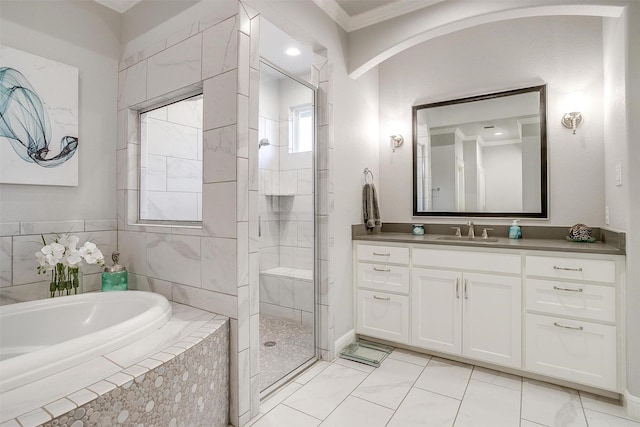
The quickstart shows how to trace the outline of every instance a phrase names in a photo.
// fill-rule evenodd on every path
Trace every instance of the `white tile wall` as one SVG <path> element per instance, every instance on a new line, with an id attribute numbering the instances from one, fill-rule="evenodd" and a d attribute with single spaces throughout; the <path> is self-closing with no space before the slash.
<path id="1" fill-rule="evenodd" d="M 277 197 L 265 197 L 262 190 L 257 197 L 250 195 L 246 204 L 245 193 L 264 189 L 256 174 L 258 129 L 257 104 L 259 17 L 234 0 L 216 2 L 215 13 L 200 20 L 197 26 L 191 25 L 137 54 L 122 61 L 118 102 L 119 114 L 118 148 L 126 149 L 125 142 L 136 142 L 135 114 L 127 108 L 188 85 L 203 84 L 204 103 L 202 156 L 198 157 L 199 148 L 196 142 L 194 161 L 202 159 L 204 164 L 202 197 L 195 201 L 203 206 L 203 226 L 202 230 L 182 229 L 152 229 L 153 233 L 198 239 L 200 253 L 191 257 L 178 256 L 183 267 L 197 267 L 186 274 L 166 272 L 154 257 L 166 259 L 168 253 L 196 252 L 196 240 L 163 242 L 174 249 L 147 248 L 146 236 L 152 228 L 133 225 L 136 220 L 137 190 L 118 190 L 118 224 L 123 243 L 133 245 L 120 248 L 124 255 L 141 274 L 132 273 L 140 285 L 162 289 L 177 301 L 231 316 L 231 403 L 230 412 L 232 424 L 249 417 L 248 411 L 256 415 L 257 380 L 255 340 L 245 341 L 251 322 L 244 319 L 253 315 L 255 320 L 259 302 L 258 270 L 279 267 L 280 250 L 276 246 L 263 247 L 266 243 L 264 226 L 258 242 L 255 206 L 271 208 L 266 211 L 260 209 L 260 215 L 271 236 L 279 236 L 281 221 L 297 222 L 291 248 L 301 248 L 300 254 L 311 254 L 309 241 L 314 212 L 305 204 L 313 203 L 311 173 L 299 162 L 313 160 L 310 152 L 280 160 L 279 138 L 286 142 L 288 124 L 285 119 L 282 133 L 277 122 L 271 123 L 272 130 L 271 146 L 262 148 L 258 154 L 273 153 L 272 185 L 279 186 L 279 170 L 295 172 L 296 198 L 301 200 L 280 203 Z M 248 289 L 249 310 L 244 309 L 245 300 L 221 291 L 207 289 L 207 277 L 214 274 L 203 266 L 211 248 L 207 246 L 214 238 L 236 240 L 236 285 Z M 325 355 L 330 355 L 333 337 L 331 311 L 325 305 L 320 314 L 324 328 L 322 345 Z M 249 160 L 248 184 L 238 183 L 238 166 L 237 157 Z M 297 294 L 294 281 L 293 305 L 300 304 L 307 308 L 313 303 Z M 316 74 L 324 82 L 328 81 L 329 67 L 325 61 Z M 293 265 L 313 266 L 313 261 L 302 261 L 302 257 L 293 255 Z M 297 319 L 313 320 L 308 312 L 299 310 Z M 250 346 L 243 357 L 238 352 L 240 343 Z M 324 213 L 330 213 L 330 198 L 325 197 Z M 331 109 L 328 103 L 324 107 L 329 121 Z M 228 261 L 217 256 L 213 264 Z M 124 253 L 134 248 L 142 253 Z M 248 216 L 241 212 L 248 204 Z M 144 251 L 135 245 L 144 244 Z M 259 173 L 264 177 L 262 163 Z"/>
<path id="2" fill-rule="evenodd" d="M 146 82 L 147 90 L 147 99 L 152 99 L 178 89 L 180 89 L 201 81 L 202 72 L 202 35 L 198 34 L 191 37 L 152 56 L 148 60 L 148 74 Z"/>
<path id="3" fill-rule="evenodd" d="M 13 223 L 9 226 L 0 227 L 0 232 L 7 234 L 0 237 L 0 304 L 7 304 L 22 301 L 27 301 L 49 297 L 48 287 L 49 275 L 37 275 L 37 263 L 35 255 L 43 246 L 42 235 L 48 244 L 57 237 L 57 233 L 69 231 L 80 238 L 80 245 L 87 241 L 91 241 L 97 245 L 104 254 L 106 259 L 110 260 L 110 254 L 116 249 L 117 233 L 114 228 L 115 219 L 96 220 L 48 221 Z M 95 282 L 93 276 L 101 271 L 100 266 L 82 266 L 83 282 L 90 283 Z"/>

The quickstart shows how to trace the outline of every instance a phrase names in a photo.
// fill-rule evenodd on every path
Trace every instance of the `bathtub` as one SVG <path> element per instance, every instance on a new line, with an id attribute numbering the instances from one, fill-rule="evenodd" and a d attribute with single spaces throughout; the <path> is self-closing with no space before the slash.
<path id="1" fill-rule="evenodd" d="M 165 297 L 156 293 L 136 291 L 99 292 L 53 298 L 9 305 L 0 307 L 0 391 L 4 392 L 50 375 L 115 350 L 146 336 L 166 323 L 171 316 L 171 306 Z"/>

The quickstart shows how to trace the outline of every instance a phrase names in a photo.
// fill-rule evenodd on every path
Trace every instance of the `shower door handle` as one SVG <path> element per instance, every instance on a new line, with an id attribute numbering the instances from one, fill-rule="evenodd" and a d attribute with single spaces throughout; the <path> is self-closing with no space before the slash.
<path id="1" fill-rule="evenodd" d="M 261 237 L 261 217 L 259 214 L 258 219 L 258 237 Z"/>

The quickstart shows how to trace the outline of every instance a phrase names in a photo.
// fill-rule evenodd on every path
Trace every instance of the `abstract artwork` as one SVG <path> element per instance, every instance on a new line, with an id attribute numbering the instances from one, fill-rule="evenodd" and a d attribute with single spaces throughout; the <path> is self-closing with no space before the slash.
<path id="1" fill-rule="evenodd" d="M 0 183 L 69 186 L 78 186 L 78 69 L 74 67 L 4 46 L 0 46 Z"/>

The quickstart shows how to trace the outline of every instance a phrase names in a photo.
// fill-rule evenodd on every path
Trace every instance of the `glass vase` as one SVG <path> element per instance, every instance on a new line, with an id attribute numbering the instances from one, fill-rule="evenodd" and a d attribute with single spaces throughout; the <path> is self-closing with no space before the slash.
<path id="1" fill-rule="evenodd" d="M 52 276 L 50 284 L 50 297 L 77 294 L 81 291 L 81 275 L 78 267 L 67 267 L 61 264 L 57 264 L 55 268 L 52 271 Z"/>

